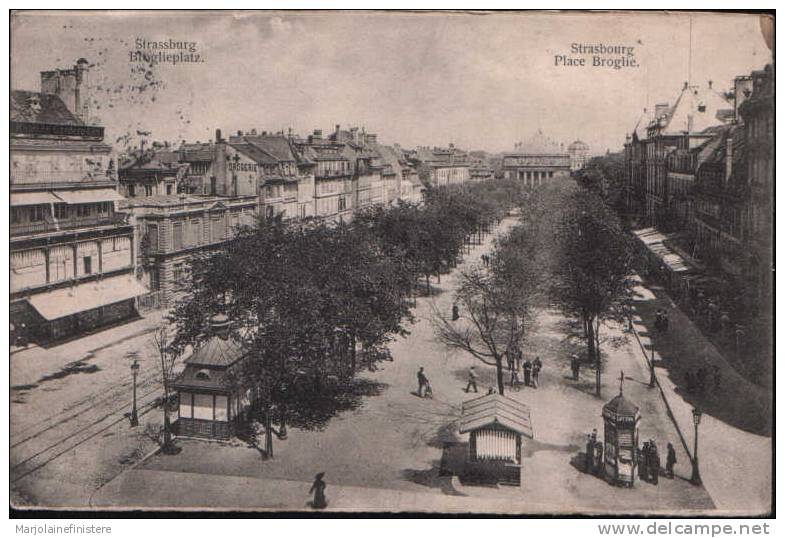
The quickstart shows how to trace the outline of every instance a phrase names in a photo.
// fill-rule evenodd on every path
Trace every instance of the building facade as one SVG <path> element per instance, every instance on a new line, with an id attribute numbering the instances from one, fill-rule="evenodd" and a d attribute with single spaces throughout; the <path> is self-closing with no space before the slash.
<path id="1" fill-rule="evenodd" d="M 257 195 L 230 197 L 198 196 L 181 194 L 130 199 L 123 202 L 125 209 L 134 215 L 138 226 L 138 279 L 157 296 L 156 306 L 162 307 L 169 306 L 187 289 L 189 264 L 195 255 L 214 249 L 233 237 L 241 225 L 253 225 L 257 217 L 259 204 Z"/>
<path id="2" fill-rule="evenodd" d="M 570 157 L 570 167 L 573 172 L 581 169 L 587 164 L 590 149 L 587 143 L 580 140 L 576 140 L 568 146 L 567 150 Z"/>
<path id="3" fill-rule="evenodd" d="M 531 188 L 540 186 L 554 179 L 570 177 L 570 156 L 563 146 L 544 135 L 543 131 L 539 130 L 529 141 L 516 143 L 514 152 L 503 154 L 502 166 L 503 174 L 506 179 L 512 179 L 520 181 L 526 186 Z"/>
<path id="4" fill-rule="evenodd" d="M 129 215 L 118 212 L 116 205 L 122 198 L 118 192 L 116 156 L 104 141 L 104 128 L 88 124 L 87 61 L 81 58 L 73 69 L 41 72 L 41 92 L 12 90 L 10 117 L 10 277 L 11 323 L 18 330 L 24 329 L 26 339 L 60 340 L 136 315 L 135 298 L 147 291 L 133 279 L 135 260 L 134 224 Z"/>

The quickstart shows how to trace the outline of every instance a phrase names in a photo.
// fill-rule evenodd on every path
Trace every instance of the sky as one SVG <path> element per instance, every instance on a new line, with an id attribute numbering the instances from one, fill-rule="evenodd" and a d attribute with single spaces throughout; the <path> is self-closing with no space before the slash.
<path id="1" fill-rule="evenodd" d="M 225 135 L 240 130 L 289 130 L 304 136 L 317 127 L 330 132 L 338 125 L 363 127 L 378 134 L 381 144 L 400 143 L 403 147 L 456 145 L 462 148 L 495 152 L 512 151 L 515 142 L 530 138 L 538 129 L 566 145 L 578 138 L 588 143 L 593 153 L 620 149 L 645 106 L 674 101 L 686 79 L 703 86 L 711 79 L 716 89 L 731 89 L 733 78 L 759 68 L 772 61 L 756 15 L 702 14 L 459 13 L 275 12 L 158 12 L 154 13 L 24 12 L 14 15 L 11 27 L 11 88 L 38 91 L 40 71 L 73 66 L 80 56 L 90 61 L 91 116 L 107 128 L 107 141 L 117 145 L 136 143 L 136 132 L 151 132 L 154 140 L 210 141 L 219 127 Z M 130 61 L 138 39 L 150 42 L 193 42 L 200 61 L 175 64 Z M 572 44 L 632 47 L 637 67 L 592 67 L 592 54 L 571 54 Z M 556 55 L 584 58 L 585 66 L 556 65 Z M 615 59 L 619 54 L 601 54 L 602 58 Z"/>

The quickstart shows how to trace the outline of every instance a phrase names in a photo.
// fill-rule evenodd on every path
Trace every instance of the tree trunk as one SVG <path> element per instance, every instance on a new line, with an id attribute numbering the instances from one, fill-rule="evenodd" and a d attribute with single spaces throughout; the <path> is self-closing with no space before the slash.
<path id="1" fill-rule="evenodd" d="M 267 459 L 273 459 L 273 431 L 272 408 L 269 402 L 266 404 L 265 415 L 265 455 Z"/>
<path id="2" fill-rule="evenodd" d="M 354 376 L 356 369 L 356 337 L 354 333 L 351 333 L 350 338 L 350 363 L 351 375 Z"/>
<path id="3" fill-rule="evenodd" d="M 593 331 L 595 340 L 596 369 L 596 389 L 597 397 L 601 397 L 601 366 L 602 368 L 601 359 L 600 343 L 599 334 L 599 326 L 600 324 L 599 319 L 596 322 L 596 326 Z"/>
<path id="4" fill-rule="evenodd" d="M 426 282 L 427 294 L 429 297 L 431 293 L 430 278 L 430 273 L 426 273 Z"/>
<path id="5" fill-rule="evenodd" d="M 496 367 L 496 373 L 498 389 L 498 393 L 503 396 L 504 394 L 503 367 L 502 362 L 502 358 L 499 354 L 495 357 Z"/>

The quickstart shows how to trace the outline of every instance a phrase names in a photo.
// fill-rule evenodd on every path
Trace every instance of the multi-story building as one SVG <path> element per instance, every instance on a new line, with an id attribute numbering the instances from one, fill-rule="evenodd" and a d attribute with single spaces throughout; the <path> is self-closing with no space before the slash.
<path id="1" fill-rule="evenodd" d="M 134 280 L 134 226 L 128 215 L 118 212 L 115 204 L 123 198 L 117 193 L 117 165 L 111 147 L 104 143 L 104 128 L 86 123 L 89 116 L 87 88 L 88 61 L 80 59 L 72 69 L 41 72 L 41 91 L 12 91 L 10 113 L 10 318 L 17 328 L 25 326 L 28 338 L 62 339 L 135 315 L 135 298 L 147 291 Z"/>
<path id="2" fill-rule="evenodd" d="M 132 152 L 126 159 L 121 159 L 118 173 L 119 179 L 119 190 L 122 196 L 129 198 L 145 197 L 163 195 L 172 195 L 187 189 L 181 184 L 187 180 L 189 165 L 180 163 L 178 153 L 170 151 L 166 148 L 149 148 L 151 149 Z"/>
<path id="3" fill-rule="evenodd" d="M 563 144 L 558 143 L 544 135 L 541 129 L 534 136 L 526 142 L 519 142 L 515 144 L 513 153 L 504 153 L 502 163 L 503 174 L 506 179 L 513 179 L 521 181 L 528 187 L 536 187 L 555 179 L 570 177 L 570 154 L 564 150 Z"/>
<path id="4" fill-rule="evenodd" d="M 418 170 L 421 179 L 428 182 L 433 187 L 438 187 L 461 184 L 471 180 L 468 155 L 463 151 L 456 148 L 451 144 L 446 148 L 418 147 L 413 157 L 418 164 Z"/>
<path id="5" fill-rule="evenodd" d="M 774 175 L 774 106 L 775 84 L 774 67 L 770 63 L 764 70 L 752 72 L 752 88 L 748 95 L 742 94 L 746 99 L 737 107 L 745 125 L 745 135 L 747 158 L 746 163 L 750 192 L 744 218 L 749 232 L 748 243 L 750 258 L 749 271 L 758 301 L 765 302 L 770 296 L 772 285 L 772 274 Z"/>
<path id="6" fill-rule="evenodd" d="M 666 229 L 672 228 L 675 221 L 671 209 L 668 175 L 669 156 L 674 152 L 681 152 L 675 159 L 677 163 L 686 158 L 687 153 L 708 141 L 713 136 L 711 128 L 733 122 L 735 117 L 733 105 L 724 95 L 713 89 L 711 82 L 705 88 L 685 83 L 673 107 L 666 103 L 656 104 L 654 112 L 654 116 L 646 129 L 646 139 L 643 143 L 646 153 L 645 188 L 645 218 L 650 225 Z"/>
<path id="7" fill-rule="evenodd" d="M 295 140 L 295 146 L 298 152 L 306 160 L 315 164 L 314 175 L 314 209 L 315 217 L 338 221 L 347 221 L 351 219 L 351 215 L 354 208 L 353 181 L 355 170 L 355 163 L 344 155 L 344 143 L 325 139 L 322 135 L 322 130 L 317 129 L 304 140 Z"/>
<path id="8" fill-rule="evenodd" d="M 121 204 L 135 216 L 138 228 L 139 279 L 157 295 L 157 306 L 170 306 L 187 287 L 189 263 L 193 256 L 215 248 L 230 239 L 241 225 L 253 225 L 258 213 L 258 197 L 254 194 L 232 197 L 181 195 L 160 195 L 126 200 Z"/>
<path id="9" fill-rule="evenodd" d="M 570 165 L 571 171 L 576 171 L 581 169 L 587 164 L 590 147 L 586 143 L 580 140 L 576 140 L 568 146 L 567 150 L 570 157 Z"/>

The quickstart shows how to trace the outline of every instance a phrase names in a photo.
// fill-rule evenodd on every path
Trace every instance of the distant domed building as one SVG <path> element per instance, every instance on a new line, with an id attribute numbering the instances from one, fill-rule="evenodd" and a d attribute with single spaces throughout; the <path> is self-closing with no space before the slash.
<path id="1" fill-rule="evenodd" d="M 532 138 L 525 142 L 519 142 L 514 145 L 514 152 L 504 154 L 502 167 L 505 178 L 518 180 L 528 187 L 537 187 L 553 179 L 569 177 L 570 169 L 570 157 L 563 145 L 548 137 L 539 129 Z"/>
<path id="2" fill-rule="evenodd" d="M 580 140 L 576 140 L 568 146 L 567 150 L 570 157 L 570 167 L 571 171 L 577 171 L 584 167 L 588 159 L 589 147 L 586 143 Z"/>

